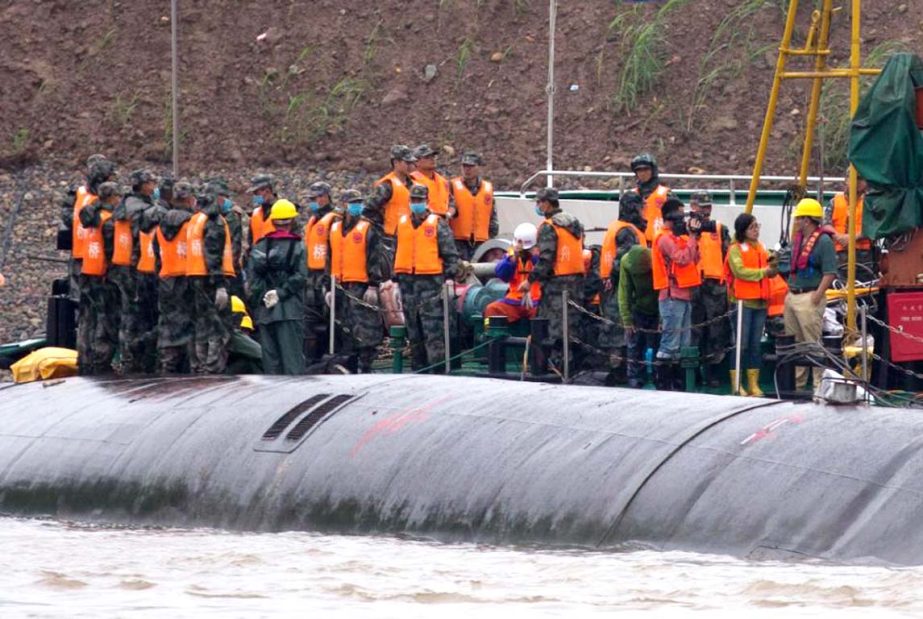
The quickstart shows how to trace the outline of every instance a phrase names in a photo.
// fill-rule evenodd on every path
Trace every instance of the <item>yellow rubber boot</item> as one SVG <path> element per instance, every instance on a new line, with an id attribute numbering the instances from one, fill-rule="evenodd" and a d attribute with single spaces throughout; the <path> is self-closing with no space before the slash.
<path id="1" fill-rule="evenodd" d="M 737 381 L 737 374 L 736 370 L 730 370 L 730 384 L 731 394 L 734 395 L 734 386 Z M 744 386 L 743 380 L 740 381 L 739 391 L 737 391 L 737 395 L 744 396 L 749 396 Z"/>
<path id="2" fill-rule="evenodd" d="M 760 388 L 759 383 L 759 377 L 760 369 L 747 369 L 747 379 L 750 395 L 757 397 L 762 397 L 765 395 Z"/>

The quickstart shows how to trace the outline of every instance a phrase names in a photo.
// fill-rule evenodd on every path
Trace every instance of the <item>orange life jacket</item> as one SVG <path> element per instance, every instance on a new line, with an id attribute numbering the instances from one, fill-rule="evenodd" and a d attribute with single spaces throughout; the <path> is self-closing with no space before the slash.
<path id="1" fill-rule="evenodd" d="M 543 225 L 551 225 L 557 235 L 557 244 L 554 268 L 554 275 L 560 276 L 586 273 L 583 251 L 583 244 L 582 239 L 575 237 L 569 230 L 556 225 L 550 218 L 544 220 Z"/>
<path id="2" fill-rule="evenodd" d="M 735 277 L 727 259 L 725 259 L 725 267 L 727 271 L 726 278 L 730 285 L 735 299 L 742 300 L 768 300 L 770 292 L 769 278 L 763 278 L 757 281 L 748 281 Z M 768 264 L 768 253 L 760 242 L 753 243 L 747 242 L 746 246 L 736 242 L 731 247 L 738 246 L 744 267 L 750 269 L 765 269 Z"/>
<path id="3" fill-rule="evenodd" d="M 204 244 L 205 228 L 208 221 L 208 215 L 201 211 L 194 214 L 188 223 L 187 236 L 187 246 L 188 254 L 186 260 L 186 276 L 205 276 L 209 274 L 204 253 Z M 225 240 L 222 255 L 222 273 L 227 276 L 232 277 L 236 274 L 233 267 L 233 258 L 229 228 L 227 223 L 222 216 L 221 220 L 225 231 Z"/>
<path id="4" fill-rule="evenodd" d="M 443 259 L 439 256 L 438 241 L 438 228 L 439 216 L 430 213 L 418 227 L 414 229 L 410 214 L 400 217 L 397 227 L 397 244 L 394 269 L 395 273 L 427 275 L 443 274 Z"/>
<path id="5" fill-rule="evenodd" d="M 653 284 L 654 290 L 661 290 L 669 288 L 671 275 L 679 288 L 687 288 L 701 285 L 701 274 L 697 264 L 691 263 L 684 265 L 679 265 L 671 261 L 669 274 L 666 265 L 666 261 L 659 246 L 659 238 L 666 234 L 670 234 L 679 248 L 684 248 L 688 245 L 689 239 L 688 235 L 676 236 L 671 231 L 663 230 L 657 235 L 652 246 L 652 264 Z"/>
<path id="6" fill-rule="evenodd" d="M 482 242 L 488 240 L 490 219 L 493 208 L 493 188 L 490 182 L 482 181 L 477 194 L 473 196 L 465 185 L 462 177 L 456 177 L 451 180 L 457 215 L 450 223 L 455 238 L 464 241 L 469 241 L 473 239 L 477 242 Z"/>
<path id="7" fill-rule="evenodd" d="M 133 241 L 132 228 L 130 220 L 118 220 L 114 222 L 114 243 L 112 259 L 112 265 L 119 266 L 131 266 L 133 245 Z"/>
<path id="8" fill-rule="evenodd" d="M 368 220 L 362 219 L 348 232 L 343 232 L 343 223 L 340 219 L 333 223 L 330 229 L 331 273 L 338 281 L 368 283 L 369 279 L 367 268 L 367 241 L 370 224 Z"/>
<path id="9" fill-rule="evenodd" d="M 384 206 L 384 230 L 387 235 L 394 236 L 396 232 L 399 220 L 402 216 L 410 214 L 410 190 L 401 178 L 393 171 L 373 183 L 376 187 L 381 185 L 386 182 L 390 182 L 392 186 L 392 194 L 390 199 Z"/>
<path id="10" fill-rule="evenodd" d="M 103 227 L 107 221 L 111 218 L 113 212 L 103 209 L 100 212 L 100 223 L 98 227 L 85 228 L 85 234 L 84 239 L 86 244 L 81 269 L 81 274 L 90 276 L 99 277 L 105 276 L 107 272 L 109 263 L 105 254 L 105 250 L 103 234 Z"/>
<path id="11" fill-rule="evenodd" d="M 589 274 L 592 268 L 592 250 L 588 249 L 583 249 L 582 253 L 584 265 L 584 273 Z M 601 302 L 601 297 L 600 293 L 596 293 L 590 301 L 590 305 L 599 305 Z"/>
<path id="12" fill-rule="evenodd" d="M 508 256 L 516 261 L 516 269 L 509 283 L 509 289 L 505 298 L 521 302 L 525 294 L 518 289 L 522 282 L 528 279 L 529 274 L 534 270 L 534 265 L 530 256 L 524 261 L 518 256 L 513 248 L 508 249 Z M 534 303 L 541 299 L 541 286 L 538 281 L 534 281 L 530 286 L 530 296 Z"/>
<path id="13" fill-rule="evenodd" d="M 659 185 L 645 200 L 643 211 L 643 216 L 646 221 L 645 235 L 649 243 L 652 243 L 663 227 L 663 222 L 661 208 L 664 202 L 667 200 L 670 189 L 663 185 Z M 636 188 L 633 190 L 640 195 L 640 189 Z"/>
<path id="14" fill-rule="evenodd" d="M 619 220 L 615 220 L 609 225 L 602 244 L 600 262 L 600 275 L 604 280 L 610 278 L 614 259 L 616 255 L 617 249 L 616 240 L 619 233 L 623 228 L 630 228 L 635 234 L 638 244 L 648 245 L 644 233 L 631 223 Z"/>
<path id="15" fill-rule="evenodd" d="M 833 202 L 832 223 L 835 230 L 840 234 L 848 234 L 849 203 L 848 194 L 841 192 L 834 195 Z M 862 219 L 864 200 L 864 196 L 859 196 L 856 209 L 856 214 L 855 233 L 857 238 L 856 245 L 856 249 L 863 250 L 869 250 L 871 247 L 871 240 L 860 238 L 862 234 Z M 836 252 L 847 251 L 847 246 L 835 241 Z"/>
<path id="16" fill-rule="evenodd" d="M 153 274 L 156 270 L 156 263 L 153 245 L 153 241 L 155 233 L 153 232 L 148 233 L 140 232 L 139 237 L 140 252 L 136 270 L 142 273 Z"/>
<path id="17" fill-rule="evenodd" d="M 698 267 L 702 273 L 702 278 L 714 279 L 723 283 L 725 280 L 724 257 L 722 254 L 722 243 L 721 238 L 722 228 L 720 222 L 716 222 L 716 232 L 702 232 L 698 240 L 699 254 Z"/>
<path id="18" fill-rule="evenodd" d="M 431 179 L 422 172 L 415 171 L 410 174 L 415 183 L 428 187 L 428 207 L 431 212 L 440 215 L 445 215 L 448 211 L 450 189 L 448 180 L 444 176 L 434 172 L 434 178 Z"/>
<path id="19" fill-rule="evenodd" d="M 332 211 L 319 218 L 313 214 L 305 225 L 303 237 L 305 245 L 307 266 L 310 271 L 325 271 L 327 266 L 328 241 L 332 225 L 340 217 L 336 212 Z"/>
<path id="20" fill-rule="evenodd" d="M 76 259 L 83 259 L 86 248 L 86 243 L 87 229 L 82 226 L 80 222 L 79 215 L 84 207 L 97 201 L 98 197 L 90 193 L 86 186 L 80 186 L 77 190 L 73 208 L 72 233 L 72 257 Z"/>
<path id="21" fill-rule="evenodd" d="M 252 243 L 254 245 L 265 236 L 275 230 L 273 223 L 268 217 L 263 217 L 266 210 L 263 206 L 258 206 L 252 211 L 249 224 L 251 233 Z"/>
<path id="22" fill-rule="evenodd" d="M 789 289 L 786 281 L 781 275 L 777 275 L 769 280 L 769 295 L 768 316 L 771 317 L 784 315 L 784 301 Z"/>
<path id="23" fill-rule="evenodd" d="M 186 276 L 188 228 L 190 221 L 186 221 L 174 238 L 168 241 L 158 226 L 156 233 L 161 263 L 160 278 Z"/>

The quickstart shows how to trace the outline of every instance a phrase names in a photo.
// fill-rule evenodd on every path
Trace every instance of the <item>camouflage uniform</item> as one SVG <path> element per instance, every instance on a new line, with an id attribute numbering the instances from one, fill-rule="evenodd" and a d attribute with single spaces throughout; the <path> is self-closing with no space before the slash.
<path id="1" fill-rule="evenodd" d="M 691 324 L 709 323 L 706 327 L 692 329 L 692 346 L 698 346 L 705 381 L 714 384 L 718 382 L 712 367 L 722 362 L 731 340 L 730 323 L 728 318 L 718 320 L 717 318 L 728 313 L 727 284 L 716 279 L 703 277 L 702 284 L 692 289 Z M 730 235 L 727 226 L 721 225 L 721 244 L 722 264 L 730 244 Z"/>
<path id="2" fill-rule="evenodd" d="M 305 291 L 304 353 L 308 364 L 314 363 L 323 357 L 329 332 L 329 311 L 325 299 L 326 292 L 330 289 L 329 262 L 330 249 L 328 245 L 325 249 L 324 269 L 308 269 Z M 330 192 L 330 185 L 323 182 L 316 182 L 309 187 L 308 198 L 317 205 L 317 210 L 313 212 L 310 206 L 307 210 L 312 211 L 310 217 L 315 218 L 315 225 L 334 210 Z M 327 196 L 327 204 L 321 205 L 313 201 L 322 196 Z M 304 239 L 307 251 L 311 251 L 308 242 L 307 230 L 302 226 L 306 233 Z M 318 254 L 314 259 L 320 259 Z"/>
<path id="3" fill-rule="evenodd" d="M 213 195 L 207 199 L 201 211 L 208 216 L 205 226 L 203 242 L 203 253 L 208 274 L 203 276 L 187 276 L 194 309 L 194 355 L 191 363 L 193 371 L 200 373 L 218 374 L 224 372 L 227 362 L 227 347 L 230 337 L 230 325 L 231 317 L 229 296 L 226 278 L 222 270 L 222 262 L 226 238 L 224 221 L 220 213 L 220 208 Z M 223 307 L 219 308 L 215 302 L 219 289 L 223 289 L 228 297 Z"/>
<path id="4" fill-rule="evenodd" d="M 60 211 L 59 236 L 68 239 L 63 247 L 59 240 L 58 249 L 72 249 L 72 236 L 75 223 L 73 219 L 75 202 L 77 198 L 78 185 L 71 184 L 61 196 L 58 204 Z M 68 295 L 71 301 L 79 303 L 81 260 L 76 258 L 72 255 L 68 264 L 68 274 L 69 278 Z"/>
<path id="5" fill-rule="evenodd" d="M 385 207 L 391 199 L 393 192 L 392 182 L 384 182 L 379 185 L 375 186 L 372 193 L 366 200 L 363 215 L 379 228 L 383 235 L 383 240 L 390 252 L 395 245 L 395 238 L 384 233 Z M 393 145 L 390 151 L 392 170 L 396 161 L 401 161 L 415 164 L 417 160 L 411 149 L 405 145 Z M 408 174 L 402 179 L 405 185 L 409 190 L 413 185 L 413 180 Z"/>
<path id="6" fill-rule="evenodd" d="M 459 258 L 463 260 L 471 260 L 475 252 L 483 242 L 471 240 L 455 239 L 457 250 L 459 254 Z M 491 210 L 488 226 L 488 236 L 491 240 L 499 234 L 499 223 L 496 205 Z M 476 196 L 480 189 L 482 182 L 482 178 L 478 177 L 471 181 L 463 180 L 465 186 L 471 194 Z M 452 217 L 457 216 L 456 207 L 453 206 Z"/>
<path id="7" fill-rule="evenodd" d="M 159 288 L 160 280 L 157 273 L 160 269 L 160 259 L 155 237 L 154 241 L 155 273 L 145 273 L 137 272 L 137 301 L 141 310 L 139 331 L 143 333 L 141 348 L 142 352 L 140 360 L 144 373 L 154 373 L 158 368 L 159 312 Z M 172 196 L 172 179 L 164 179 L 160 186 L 161 197 L 151 201 L 141 214 L 139 221 L 140 231 L 149 234 L 154 234 L 170 207 L 168 201 Z M 166 194 L 167 198 L 162 197 Z"/>
<path id="8" fill-rule="evenodd" d="M 164 374 L 187 372 L 193 338 L 193 300 L 188 280 L 184 275 L 175 277 L 160 277 L 158 287 L 158 350 L 160 358 L 160 371 Z M 183 230 L 183 226 L 192 216 L 191 212 L 182 208 L 171 208 L 164 213 L 158 227 L 167 240 L 172 240 Z"/>

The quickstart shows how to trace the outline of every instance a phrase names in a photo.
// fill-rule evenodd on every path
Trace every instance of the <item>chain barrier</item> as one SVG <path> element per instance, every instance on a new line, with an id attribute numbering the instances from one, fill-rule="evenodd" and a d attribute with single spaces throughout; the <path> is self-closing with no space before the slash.
<path id="1" fill-rule="evenodd" d="M 632 327 L 637 331 L 645 333 L 665 333 L 667 330 L 673 332 L 699 329 L 707 327 L 717 323 L 723 320 L 730 320 L 736 309 L 732 309 L 725 313 L 702 322 L 685 327 L 673 329 L 665 330 L 661 328 L 654 329 L 650 329 L 638 327 Z M 568 302 L 570 306 L 576 309 L 580 312 L 596 320 L 608 325 L 624 328 L 621 324 L 587 310 L 586 308 L 572 300 Z"/>
<path id="2" fill-rule="evenodd" d="M 671 364 L 677 360 L 672 360 L 668 363 L 663 360 L 655 358 L 652 362 L 643 358 L 639 359 L 634 359 L 612 354 L 607 351 L 594 346 L 582 340 L 578 337 L 572 335 L 571 338 L 575 343 L 599 355 L 604 356 L 612 363 L 634 363 L 652 367 Z M 736 346 L 732 344 L 716 352 L 716 356 L 722 356 L 734 350 Z"/>
<path id="3" fill-rule="evenodd" d="M 866 319 L 882 327 L 891 332 L 899 335 L 915 342 L 923 344 L 923 338 L 904 331 L 902 327 L 894 327 L 878 319 L 871 315 L 867 315 Z"/>
<path id="4" fill-rule="evenodd" d="M 473 352 L 490 345 L 492 340 L 488 340 L 471 348 L 452 356 L 447 360 L 443 359 L 436 363 L 414 371 L 413 374 L 418 374 L 426 372 L 437 367 L 444 366 L 447 361 L 450 363 L 455 360 L 460 359 L 465 355 Z"/>

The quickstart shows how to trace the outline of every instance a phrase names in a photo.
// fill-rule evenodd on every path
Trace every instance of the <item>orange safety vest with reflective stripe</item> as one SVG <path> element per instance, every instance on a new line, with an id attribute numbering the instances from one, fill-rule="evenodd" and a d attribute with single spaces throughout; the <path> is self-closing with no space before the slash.
<path id="1" fill-rule="evenodd" d="M 630 228 L 635 234 L 638 244 L 647 246 L 647 242 L 643 233 L 635 226 L 628 222 L 617 220 L 610 224 L 604 237 L 601 250 L 600 267 L 600 276 L 604 279 L 608 279 L 611 275 L 613 263 L 617 250 L 616 240 L 619 233 L 623 228 Z"/>
<path id="2" fill-rule="evenodd" d="M 314 271 L 326 271 L 327 263 L 328 241 L 333 223 L 340 217 L 334 210 L 319 218 L 313 214 L 305 225 L 303 236 L 306 252 L 306 260 L 308 269 Z"/>
<path id="3" fill-rule="evenodd" d="M 443 273 L 443 259 L 439 256 L 438 239 L 438 223 L 440 219 L 437 215 L 429 214 L 419 227 L 414 228 L 410 215 L 405 215 L 400 218 L 397 227 L 397 244 L 394 269 L 395 273 L 426 275 L 434 275 Z"/>
<path id="4" fill-rule="evenodd" d="M 650 244 L 654 242 L 653 241 L 663 228 L 663 222 L 661 210 L 663 203 L 667 200 L 670 189 L 663 185 L 659 185 L 645 200 L 642 213 L 646 223 L 645 236 Z M 636 188 L 633 190 L 640 195 L 640 189 Z"/>
<path id="5" fill-rule="evenodd" d="M 784 315 L 784 302 L 789 290 L 786 280 L 779 274 L 769 280 L 769 293 L 768 316 L 771 317 Z"/>
<path id="6" fill-rule="evenodd" d="M 367 267 L 367 241 L 370 224 L 368 220 L 362 219 L 350 231 L 343 233 L 343 222 L 339 220 L 334 222 L 330 230 L 331 274 L 342 282 L 354 282 L 365 283 L 369 282 Z"/>
<path id="7" fill-rule="evenodd" d="M 524 293 L 518 289 L 522 282 L 528 279 L 529 274 L 534 270 L 534 265 L 530 254 L 524 261 L 518 256 L 513 248 L 508 249 L 508 256 L 516 261 L 516 268 L 509 283 L 509 289 L 505 298 L 519 302 L 523 301 Z M 530 286 L 530 296 L 533 302 L 538 302 L 541 297 L 541 284 L 537 281 L 533 281 Z"/>
<path id="8" fill-rule="evenodd" d="M 269 218 L 264 216 L 265 211 L 264 206 L 258 206 L 251 212 L 249 225 L 251 233 L 252 243 L 254 245 L 265 236 L 276 229 Z"/>
<path id="9" fill-rule="evenodd" d="M 423 173 L 419 171 L 414 171 L 410 175 L 414 182 L 421 185 L 425 185 L 428 189 L 428 207 L 431 212 L 440 215 L 445 215 L 448 211 L 450 189 L 448 180 L 443 176 L 438 173 L 434 173 L 434 178 L 431 179 Z"/>
<path id="10" fill-rule="evenodd" d="M 386 182 L 390 182 L 392 186 L 392 194 L 390 199 L 384 206 L 384 230 L 387 235 L 394 236 L 396 232 L 399 220 L 402 216 L 410 214 L 410 191 L 406 184 L 400 179 L 396 173 L 393 171 L 373 183 L 376 187 L 381 185 Z"/>
<path id="11" fill-rule="evenodd" d="M 849 202 L 848 196 L 843 191 L 835 195 L 833 199 L 832 224 L 837 233 L 842 234 L 848 234 Z M 863 250 L 869 250 L 871 247 L 871 240 L 859 238 L 862 234 L 862 219 L 864 200 L 864 196 L 859 196 L 856 209 L 856 214 L 855 233 L 857 238 L 856 245 L 856 249 Z M 836 252 L 847 251 L 847 246 L 835 241 Z"/>
<path id="12" fill-rule="evenodd" d="M 79 215 L 84 207 L 97 201 L 98 197 L 90 193 L 86 186 L 80 186 L 77 190 L 73 208 L 72 233 L 72 257 L 76 259 L 82 259 L 85 255 L 87 230 L 80 222 Z"/>
<path id="13" fill-rule="evenodd" d="M 136 270 L 142 273 L 153 274 L 156 270 L 156 261 L 153 246 L 154 232 L 146 233 L 140 231 L 139 238 L 140 252 Z"/>
<path id="14" fill-rule="evenodd" d="M 106 256 L 102 229 L 105 224 L 112 216 L 112 212 L 104 209 L 100 211 L 100 223 L 98 227 L 85 228 L 85 250 L 81 270 L 81 274 L 89 276 L 101 277 L 106 275 L 109 264 Z"/>
<path id="15" fill-rule="evenodd" d="M 117 266 L 131 266 L 133 243 L 131 220 L 117 220 L 114 224 L 114 244 L 112 260 L 112 265 Z"/>
<path id="16" fill-rule="evenodd" d="M 469 241 L 473 239 L 477 242 L 482 242 L 489 239 L 489 227 L 491 214 L 494 207 L 492 183 L 486 181 L 482 181 L 477 194 L 473 196 L 465 185 L 462 177 L 456 177 L 451 180 L 457 216 L 450 221 L 454 236 L 458 240 Z"/>
<path id="17" fill-rule="evenodd" d="M 579 274 L 585 274 L 586 270 L 583 252 L 583 242 L 581 238 L 576 238 L 568 229 L 555 225 L 551 219 L 545 219 L 542 225 L 547 225 L 553 228 L 557 237 L 557 244 L 554 268 L 554 275 L 559 276 Z"/>
<path id="18" fill-rule="evenodd" d="M 698 267 L 702 273 L 702 278 L 714 279 L 723 283 L 725 280 L 724 257 L 722 254 L 722 243 L 721 238 L 722 228 L 720 222 L 716 222 L 716 232 L 702 232 L 698 240 L 699 254 Z"/>
<path id="19" fill-rule="evenodd" d="M 735 277 L 726 257 L 725 264 L 727 279 L 731 285 L 735 300 L 768 300 L 770 293 L 770 278 L 763 278 L 757 281 L 749 281 Z M 740 253 L 744 267 L 750 269 L 765 269 L 768 265 L 768 253 L 762 244 L 758 242 L 754 243 L 747 242 L 746 247 L 736 242 L 731 245 L 740 247 Z"/>
<path id="20" fill-rule="evenodd" d="M 667 271 L 666 261 L 659 246 L 659 238 L 665 234 L 670 234 L 679 248 L 685 248 L 689 241 L 688 235 L 676 236 L 670 231 L 665 230 L 660 232 L 654 240 L 652 247 L 652 264 L 653 284 L 654 290 L 662 290 L 670 287 L 670 274 L 674 278 L 678 287 L 685 288 L 701 285 L 701 274 L 697 264 L 691 263 L 684 265 L 678 265 L 671 260 L 669 275 Z"/>
<path id="21" fill-rule="evenodd" d="M 186 272 L 188 228 L 190 221 L 186 221 L 173 239 L 167 240 L 159 226 L 156 232 L 161 264 L 159 276 L 163 278 L 185 276 Z"/>
<path id="22" fill-rule="evenodd" d="M 194 214 L 188 223 L 187 236 L 187 247 L 188 253 L 186 261 L 186 276 L 205 276 L 209 274 L 204 253 L 204 243 L 205 229 L 208 219 L 208 215 L 201 211 Z M 221 220 L 225 231 L 225 240 L 222 255 L 222 273 L 226 276 L 233 277 L 235 273 L 233 266 L 233 256 L 231 248 L 231 242 L 228 224 L 222 216 Z"/>

